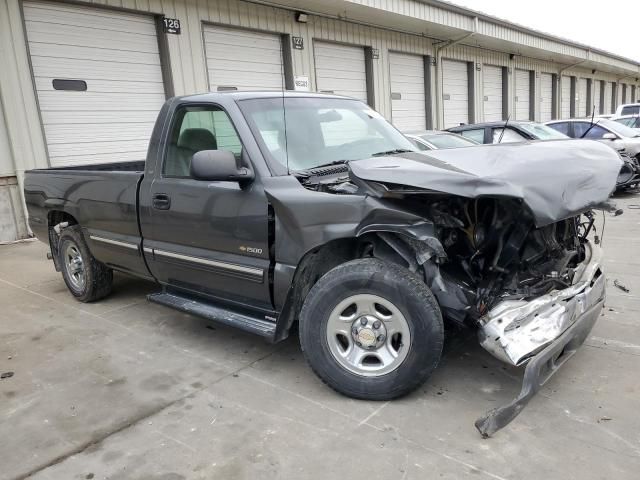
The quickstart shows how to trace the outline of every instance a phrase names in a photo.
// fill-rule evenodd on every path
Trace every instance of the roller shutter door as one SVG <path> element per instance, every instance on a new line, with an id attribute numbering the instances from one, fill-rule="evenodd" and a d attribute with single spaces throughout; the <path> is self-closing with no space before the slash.
<path id="1" fill-rule="evenodd" d="M 389 60 L 391 91 L 392 123 L 399 129 L 403 131 L 414 130 L 422 130 L 426 128 L 426 119 L 424 73 L 424 60 L 421 56 L 396 53 L 389 53 Z"/>
<path id="2" fill-rule="evenodd" d="M 581 77 L 578 81 L 578 89 L 576 109 L 576 113 L 578 118 L 585 117 L 587 114 L 587 79 Z"/>
<path id="3" fill-rule="evenodd" d="M 282 51 L 280 35 L 208 25 L 204 25 L 204 40 L 209 86 L 210 91 L 239 90 L 280 90 L 284 89 Z"/>
<path id="4" fill-rule="evenodd" d="M 314 54 L 317 91 L 331 93 L 353 97 L 367 103 L 367 87 L 364 51 L 363 47 L 357 47 L 318 41 L 314 41 Z"/>
<path id="5" fill-rule="evenodd" d="M 483 68 L 483 94 L 484 116 L 484 121 L 498 121 L 503 119 L 503 100 L 502 67 L 486 65 Z"/>
<path id="6" fill-rule="evenodd" d="M 605 82 L 604 103 L 604 109 L 603 114 L 610 114 L 613 112 L 612 107 L 612 83 L 610 82 Z"/>
<path id="7" fill-rule="evenodd" d="M 540 118 L 541 122 L 544 122 L 552 120 L 553 114 L 553 79 L 552 74 L 542 73 L 540 77 L 540 88 L 541 92 L 540 101 Z"/>
<path id="8" fill-rule="evenodd" d="M 24 18 L 35 85 L 51 166 L 144 160 L 150 136 L 158 113 L 165 100 L 165 96 L 155 24 L 153 17 L 66 4 L 28 1 L 24 3 Z"/>
<path id="9" fill-rule="evenodd" d="M 530 76 L 529 71 L 525 70 L 515 69 L 515 91 L 516 95 L 515 100 L 515 120 L 530 120 Z"/>
<path id="10" fill-rule="evenodd" d="M 571 92 L 571 81 L 570 77 L 566 76 L 561 76 L 561 110 L 560 119 L 566 119 L 570 118 Z"/>
<path id="11" fill-rule="evenodd" d="M 595 115 L 599 115 L 602 113 L 601 108 L 601 89 L 602 81 L 598 80 L 594 80 L 593 84 L 594 86 L 593 104 L 595 108 Z"/>
<path id="12" fill-rule="evenodd" d="M 442 60 L 443 92 L 444 129 L 464 123 L 468 123 L 469 104 L 468 91 L 468 79 L 467 66 L 466 62 L 447 60 Z"/>

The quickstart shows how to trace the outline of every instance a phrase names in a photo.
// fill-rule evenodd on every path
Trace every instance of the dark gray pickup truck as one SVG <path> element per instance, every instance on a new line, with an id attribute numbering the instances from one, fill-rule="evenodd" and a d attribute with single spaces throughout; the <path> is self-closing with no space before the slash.
<path id="1" fill-rule="evenodd" d="M 445 326 L 476 331 L 481 345 L 499 360 L 526 368 L 522 392 L 512 403 L 486 414 L 475 424 L 483 435 L 489 435 L 512 420 L 536 391 L 581 344 L 595 322 L 604 303 L 605 280 L 600 265 L 600 249 L 588 238 L 595 221 L 594 209 L 611 210 L 608 198 L 616 183 L 621 161 L 613 150 L 596 142 L 575 140 L 473 147 L 422 153 L 377 113 L 359 101 L 342 97 L 294 92 L 249 93 L 227 92 L 170 99 L 162 108 L 151 138 L 146 161 L 35 170 L 26 173 L 25 190 L 31 230 L 51 247 L 51 256 L 72 294 L 80 301 L 94 301 L 110 293 L 113 269 L 157 282 L 161 288 L 148 300 L 262 335 L 273 342 L 286 338 L 294 322 L 298 322 L 301 347 L 312 368 L 323 381 L 343 394 L 362 399 L 390 399 L 412 391 L 429 377 L 441 357 Z"/>

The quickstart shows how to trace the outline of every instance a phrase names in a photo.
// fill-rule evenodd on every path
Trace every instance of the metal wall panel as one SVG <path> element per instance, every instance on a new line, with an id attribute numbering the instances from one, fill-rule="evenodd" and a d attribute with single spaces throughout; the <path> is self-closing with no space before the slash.
<path id="1" fill-rule="evenodd" d="M 24 3 L 25 25 L 38 100 L 51 166 L 122 161 L 144 160 L 157 113 L 165 100 L 164 88 L 154 18 L 149 16 L 107 11 L 81 6 L 28 1 Z M 86 91 L 60 90 L 53 87 L 53 79 L 73 79 L 85 82 Z"/>
<path id="2" fill-rule="evenodd" d="M 594 80 L 593 98 L 594 112 L 590 112 L 592 115 L 595 111 L 595 116 L 602 114 L 601 103 L 601 89 L 602 81 L 598 80 Z"/>
<path id="3" fill-rule="evenodd" d="M 203 30 L 209 85 L 209 91 L 228 90 L 280 90 L 284 88 L 283 61 L 280 35 L 205 24 Z"/>
<path id="4" fill-rule="evenodd" d="M 571 77 L 562 75 L 561 80 L 561 98 L 560 119 L 566 119 L 570 118 L 571 94 Z"/>
<path id="5" fill-rule="evenodd" d="M 541 73 L 540 78 L 540 121 L 543 122 L 549 121 L 553 119 L 553 76 L 549 73 Z"/>
<path id="6" fill-rule="evenodd" d="M 623 87 L 621 83 L 618 82 L 616 86 L 616 105 L 613 106 L 613 110 L 615 111 L 617 107 L 623 103 L 622 98 L 622 91 Z"/>
<path id="7" fill-rule="evenodd" d="M 314 41 L 314 50 L 316 81 L 316 87 L 318 91 L 344 95 L 356 98 L 367 103 L 367 80 L 365 62 L 364 49 L 360 47 L 318 41 Z"/>
<path id="8" fill-rule="evenodd" d="M 402 131 L 426 129 L 425 81 L 424 74 L 424 58 L 420 56 L 393 52 L 389 52 L 390 92 L 392 110 L 392 123 Z"/>
<path id="9" fill-rule="evenodd" d="M 528 70 L 515 69 L 515 120 L 530 120 L 530 74 Z"/>
<path id="10" fill-rule="evenodd" d="M 503 88 L 502 67 L 498 67 L 490 65 L 483 65 L 483 95 L 484 117 L 484 121 L 498 121 L 503 119 Z"/>
<path id="11" fill-rule="evenodd" d="M 578 118 L 587 116 L 587 78 L 579 78 L 578 81 L 576 101 L 576 115 Z"/>
<path id="12" fill-rule="evenodd" d="M 442 70 L 443 98 L 444 128 L 455 126 L 469 121 L 469 111 L 468 78 L 467 63 L 465 62 L 442 59 L 441 64 Z"/>
<path id="13" fill-rule="evenodd" d="M 613 113 L 612 104 L 612 82 L 605 82 L 604 101 L 604 105 L 603 114 L 609 114 Z"/>
<path id="14" fill-rule="evenodd" d="M 7 131 L 5 117 L 2 102 L 0 102 L 0 177 L 11 176 L 15 176 L 15 166 L 10 144 L 8 132 Z"/>

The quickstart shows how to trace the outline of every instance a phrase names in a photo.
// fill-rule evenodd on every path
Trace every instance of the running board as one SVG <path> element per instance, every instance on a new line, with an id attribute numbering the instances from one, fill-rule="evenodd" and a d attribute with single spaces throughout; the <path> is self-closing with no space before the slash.
<path id="1" fill-rule="evenodd" d="M 198 300 L 188 297 L 179 295 L 175 293 L 162 292 L 148 295 L 147 299 L 151 302 L 167 306 L 180 311 L 240 329 L 266 338 L 271 341 L 275 339 L 276 323 L 245 314 L 229 310 L 202 300 Z"/>

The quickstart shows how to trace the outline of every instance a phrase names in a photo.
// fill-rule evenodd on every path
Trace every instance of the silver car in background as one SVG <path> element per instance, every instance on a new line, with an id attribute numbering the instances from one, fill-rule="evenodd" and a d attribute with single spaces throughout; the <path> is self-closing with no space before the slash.
<path id="1" fill-rule="evenodd" d="M 457 134 L 443 131 L 431 130 L 418 131 L 404 132 L 404 134 L 418 149 L 422 151 L 444 149 L 457 148 L 478 145 L 478 143 L 472 140 Z"/>

